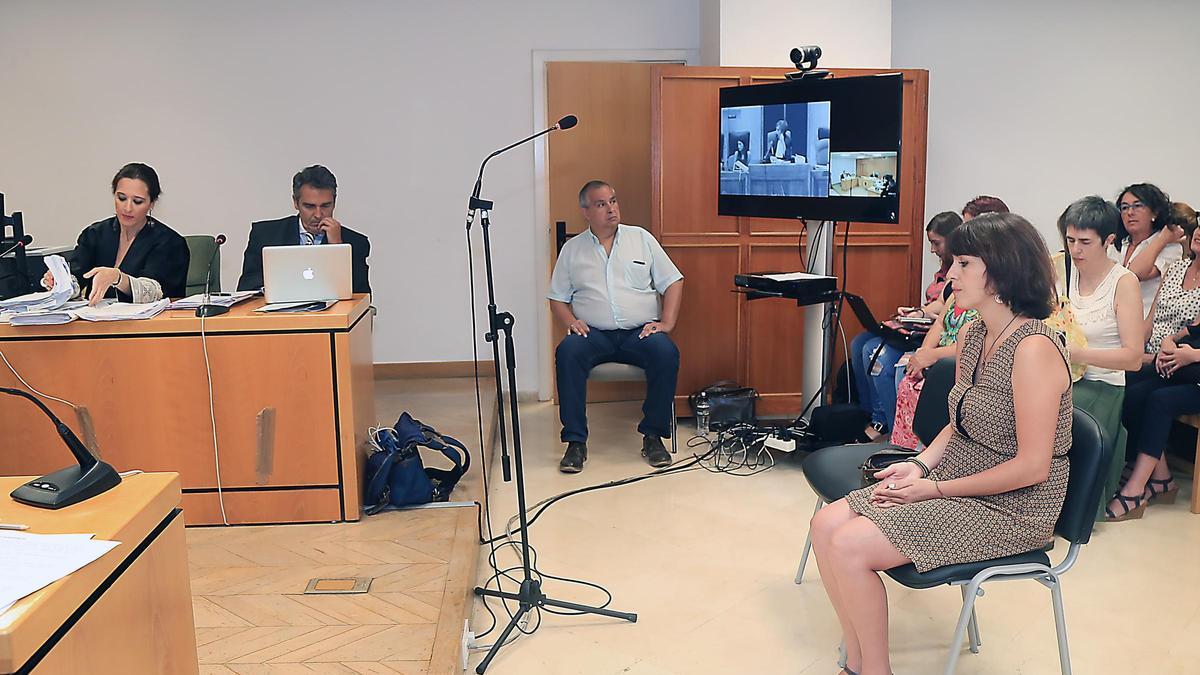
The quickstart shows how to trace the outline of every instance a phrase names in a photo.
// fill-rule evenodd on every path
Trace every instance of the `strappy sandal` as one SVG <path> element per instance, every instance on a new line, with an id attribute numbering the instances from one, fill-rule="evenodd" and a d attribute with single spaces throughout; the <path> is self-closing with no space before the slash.
<path id="1" fill-rule="evenodd" d="M 1132 474 L 1134 466 L 1132 463 L 1126 463 L 1123 468 L 1120 479 L 1120 483 L 1122 486 L 1127 483 Z"/>
<path id="2" fill-rule="evenodd" d="M 1147 506 L 1144 495 L 1130 497 L 1122 494 L 1118 491 L 1109 501 L 1115 500 L 1119 501 L 1124 511 L 1119 516 L 1108 507 L 1105 508 L 1106 517 L 1105 522 L 1119 522 L 1142 518 Z"/>
<path id="3" fill-rule="evenodd" d="M 886 424 L 879 422 L 871 422 L 859 435 L 859 442 L 866 443 L 873 443 L 878 441 L 886 435 L 888 430 Z M 858 675 L 855 673 L 851 672 L 851 675 Z"/>
<path id="4" fill-rule="evenodd" d="M 1146 487 L 1146 495 L 1144 495 L 1148 503 L 1153 504 L 1157 503 L 1166 504 L 1174 504 L 1179 491 L 1179 485 L 1175 482 L 1173 476 L 1167 479 L 1148 479 Z M 1161 489 L 1156 489 L 1156 485 L 1161 486 Z"/>
<path id="5" fill-rule="evenodd" d="M 859 674 L 852 670 L 847 667 L 842 667 L 842 669 L 840 672 L 846 675 L 857 675 Z"/>

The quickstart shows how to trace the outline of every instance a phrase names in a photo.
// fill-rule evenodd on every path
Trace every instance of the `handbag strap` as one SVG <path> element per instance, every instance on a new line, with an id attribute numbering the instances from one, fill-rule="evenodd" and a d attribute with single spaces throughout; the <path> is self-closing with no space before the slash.
<path id="1" fill-rule="evenodd" d="M 379 497 L 374 504 L 366 505 L 363 512 L 367 515 L 374 515 L 386 507 L 390 498 L 390 485 L 388 481 L 392 466 L 395 462 L 399 453 L 394 450 L 380 450 L 387 455 L 368 482 L 366 494 L 378 493 Z"/>

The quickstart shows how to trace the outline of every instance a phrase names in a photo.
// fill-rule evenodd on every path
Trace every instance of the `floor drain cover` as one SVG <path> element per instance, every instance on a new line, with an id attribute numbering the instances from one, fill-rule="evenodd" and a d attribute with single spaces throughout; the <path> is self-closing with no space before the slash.
<path id="1" fill-rule="evenodd" d="M 317 578 L 310 580 L 304 594 L 359 594 L 368 592 L 373 578 L 357 577 L 351 578 Z"/>

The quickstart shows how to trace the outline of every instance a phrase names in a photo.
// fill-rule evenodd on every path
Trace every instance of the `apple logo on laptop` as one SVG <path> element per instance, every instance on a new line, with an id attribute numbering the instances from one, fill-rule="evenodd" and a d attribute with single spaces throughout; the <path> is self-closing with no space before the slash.
<path id="1" fill-rule="evenodd" d="M 310 266 L 302 271 L 302 275 L 305 280 L 313 280 L 315 277 L 314 271 Z"/>

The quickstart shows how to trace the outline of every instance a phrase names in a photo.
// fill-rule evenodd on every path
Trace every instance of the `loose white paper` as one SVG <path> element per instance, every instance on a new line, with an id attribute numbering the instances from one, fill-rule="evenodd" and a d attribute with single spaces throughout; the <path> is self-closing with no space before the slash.
<path id="1" fill-rule="evenodd" d="M 0 531 L 0 615 L 21 599 L 73 573 L 98 559 L 121 543 L 113 541 L 93 540 L 91 534 L 71 534 L 51 535 L 12 531 Z"/>

